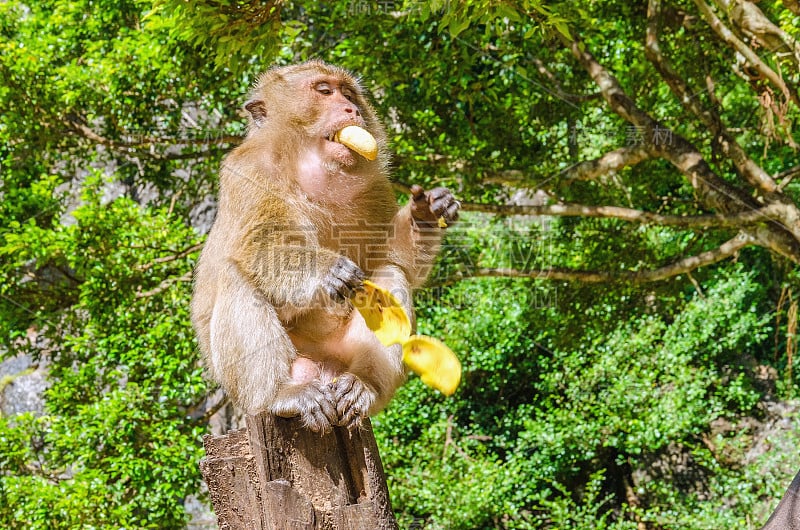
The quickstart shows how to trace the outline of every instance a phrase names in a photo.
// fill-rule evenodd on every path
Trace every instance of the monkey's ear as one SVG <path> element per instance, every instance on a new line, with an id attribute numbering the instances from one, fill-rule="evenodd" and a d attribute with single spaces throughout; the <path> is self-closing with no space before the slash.
<path id="1" fill-rule="evenodd" d="M 264 101 L 259 99 L 253 99 L 245 103 L 244 107 L 250 114 L 256 126 L 261 127 L 267 117 L 267 107 Z"/>

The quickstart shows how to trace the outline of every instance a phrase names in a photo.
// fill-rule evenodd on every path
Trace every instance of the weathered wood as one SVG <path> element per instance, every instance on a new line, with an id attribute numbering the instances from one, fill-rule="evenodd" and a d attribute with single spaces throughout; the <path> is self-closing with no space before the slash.
<path id="1" fill-rule="evenodd" d="M 304 429 L 297 419 L 286 419 L 263 414 L 246 418 L 246 429 L 231 432 L 223 436 L 204 436 L 206 455 L 200 465 L 221 530 L 274 530 L 293 529 L 356 530 L 396 530 L 397 525 L 393 515 L 384 473 L 370 423 L 366 421 L 363 429 L 351 432 L 340 427 L 324 435 Z"/>
<path id="2" fill-rule="evenodd" d="M 794 478 L 780 502 L 762 530 L 796 530 L 800 529 L 800 471 Z"/>

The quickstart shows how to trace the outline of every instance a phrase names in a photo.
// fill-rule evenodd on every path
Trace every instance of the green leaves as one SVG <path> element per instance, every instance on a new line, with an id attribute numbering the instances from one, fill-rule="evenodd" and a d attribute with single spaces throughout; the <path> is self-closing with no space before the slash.
<path id="1" fill-rule="evenodd" d="M 169 283 L 170 278 L 185 276 L 191 269 L 193 253 L 180 253 L 196 241 L 195 233 L 166 209 L 143 208 L 124 196 L 107 203 L 103 196 L 105 178 L 86 179 L 80 206 L 71 211 L 67 223 L 55 217 L 43 227 L 35 219 L 8 221 L 3 233 L 2 305 L 3 325 L 8 332 L 32 326 L 42 338 L 59 346 L 48 351 L 49 387 L 45 395 L 48 415 L 37 419 L 13 418 L 0 424 L 4 469 L 16 471 L 0 478 L 0 492 L 14 510 L 0 510 L 0 521 L 8 528 L 70 528 L 89 526 L 163 527 L 183 523 L 184 515 L 179 499 L 197 491 L 199 478 L 195 465 L 201 454 L 199 439 L 206 427 L 185 420 L 186 410 L 205 397 L 206 387 L 198 367 L 188 319 L 189 283 L 185 280 Z M 53 186 L 53 179 L 43 179 L 15 192 L 32 205 Z M 12 352 L 26 347 L 19 340 L 9 343 Z M 49 285 L 59 286 L 59 298 L 53 300 Z M 28 459 L 39 463 L 31 468 Z"/>
<path id="2" fill-rule="evenodd" d="M 273 64 L 320 57 L 357 71 L 371 91 L 392 135 L 393 177 L 400 185 L 450 186 L 464 203 L 491 206 L 564 203 L 619 206 L 678 217 L 722 212 L 703 203 L 691 182 L 664 159 L 648 158 L 617 167 L 601 156 L 636 146 L 644 133 L 610 110 L 598 87 L 562 42 L 580 36 L 579 48 L 592 53 L 642 109 L 693 144 L 724 181 L 757 196 L 703 124 L 684 108 L 644 54 L 646 11 L 638 4 L 607 0 L 589 3 L 458 1 L 408 2 L 61 1 L 0 3 L 0 335 L 4 357 L 24 353 L 48 366 L 46 414 L 0 418 L 0 500 L 0 526 L 11 528 L 93 527 L 170 528 L 184 525 L 181 499 L 198 489 L 199 437 L 205 430 L 186 416 L 206 395 L 188 317 L 192 267 L 202 240 L 199 228 L 210 223 L 218 163 L 246 128 L 239 109 L 256 74 Z M 767 482 L 758 468 L 708 449 L 709 421 L 751 414 L 758 399 L 792 393 L 787 295 L 797 297 L 795 267 L 764 249 L 743 249 L 735 259 L 650 285 L 587 284 L 543 279 L 478 278 L 485 269 L 621 271 L 653 269 L 712 249 L 734 236 L 736 229 L 685 229 L 600 218 L 465 216 L 453 227 L 430 284 L 417 298 L 419 332 L 443 338 L 465 364 L 464 383 L 450 400 L 433 394 L 414 376 L 376 423 L 398 516 L 404 526 L 434 528 L 632 528 L 641 520 L 673 528 L 733 528 L 765 508 L 783 476 L 776 472 Z M 786 205 L 799 199 L 800 185 L 792 172 L 800 157 L 786 141 L 798 111 L 765 106 L 765 86 L 716 42 L 691 7 L 665 4 L 661 46 L 698 101 L 716 110 L 751 158 L 782 181 Z M 638 484 L 639 507 L 614 488 L 648 471 L 654 459 L 678 446 L 709 474 L 706 503 L 664 479 Z M 797 36 L 796 17 L 778 3 L 760 7 L 787 32 Z M 786 82 L 798 83 L 788 55 L 775 59 Z M 717 442 L 745 448 L 747 438 L 730 435 Z M 754 375 L 778 372 L 780 385 Z"/>

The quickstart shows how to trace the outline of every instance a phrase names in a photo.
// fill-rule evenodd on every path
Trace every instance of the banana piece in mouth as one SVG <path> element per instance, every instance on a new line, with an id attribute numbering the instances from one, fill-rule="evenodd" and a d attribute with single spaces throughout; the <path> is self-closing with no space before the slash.
<path id="1" fill-rule="evenodd" d="M 377 158 L 378 150 L 377 143 L 375 139 L 369 132 L 362 128 L 357 126 L 348 126 L 333 134 L 332 140 L 345 146 L 354 151 L 366 159 L 372 161 Z"/>

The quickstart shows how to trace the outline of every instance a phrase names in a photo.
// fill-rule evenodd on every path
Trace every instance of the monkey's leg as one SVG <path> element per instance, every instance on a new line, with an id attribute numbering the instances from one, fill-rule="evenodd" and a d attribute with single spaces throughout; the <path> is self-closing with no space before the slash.
<path id="1" fill-rule="evenodd" d="M 330 389 L 318 381 L 295 382 L 292 378 L 292 366 L 297 358 L 297 353 L 273 306 L 251 285 L 235 266 L 230 266 L 220 273 L 220 286 L 211 319 L 210 348 L 210 371 L 237 404 L 251 414 L 269 410 L 281 416 L 300 415 L 305 423 L 314 430 L 326 430 L 337 417 L 332 401 Z"/>
<path id="2" fill-rule="evenodd" d="M 328 432 L 338 421 L 332 387 L 328 383 L 333 377 L 333 371 L 325 369 L 322 363 L 303 356 L 298 356 L 294 361 L 291 367 L 291 382 L 280 389 L 277 397 L 272 407 L 272 413 L 282 417 L 289 417 L 300 416 L 306 428 L 319 432 Z"/>
<path id="3" fill-rule="evenodd" d="M 333 385 L 339 424 L 351 428 L 360 424 L 362 418 L 377 413 L 386 406 L 396 390 L 405 380 L 406 373 L 402 361 L 402 349 L 400 345 L 384 346 L 367 326 L 360 313 L 354 310 L 342 339 L 341 346 L 351 351 L 350 363 L 345 373 L 341 374 Z M 410 288 L 400 268 L 392 265 L 387 265 L 376 271 L 372 278 L 376 283 L 392 292 L 405 306 L 406 310 L 413 319 L 413 310 L 411 306 Z"/>

